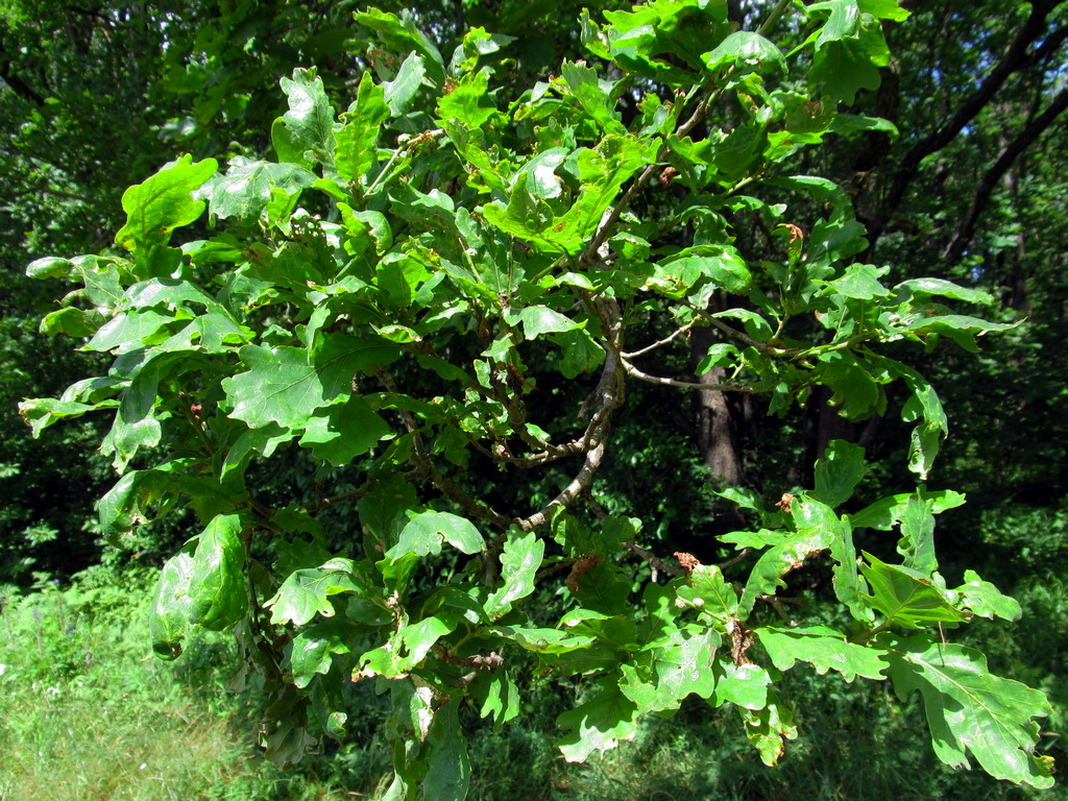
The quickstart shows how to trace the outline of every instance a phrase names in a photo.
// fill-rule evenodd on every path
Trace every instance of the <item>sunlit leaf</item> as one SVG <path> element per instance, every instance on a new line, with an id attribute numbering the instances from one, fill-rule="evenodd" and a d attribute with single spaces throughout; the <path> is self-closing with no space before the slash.
<path id="1" fill-rule="evenodd" d="M 1052 759 L 1035 755 L 1034 746 L 1038 733 L 1038 723 L 1032 719 L 1051 715 L 1051 707 L 1041 692 L 1014 681 L 989 674 L 985 657 L 976 651 L 958 644 L 931 643 L 925 636 L 918 635 L 892 644 L 888 673 L 900 698 L 905 701 L 915 690 L 921 693 L 935 751 L 940 760 L 953 767 L 968 767 L 969 752 L 991 776 L 1041 788 L 1052 787 Z"/>

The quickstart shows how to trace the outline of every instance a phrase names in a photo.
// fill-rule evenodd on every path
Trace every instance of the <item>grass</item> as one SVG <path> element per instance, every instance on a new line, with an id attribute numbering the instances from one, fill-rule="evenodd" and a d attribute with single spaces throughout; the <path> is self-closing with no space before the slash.
<path id="1" fill-rule="evenodd" d="M 194 642 L 184 661 L 173 665 L 151 656 L 143 612 L 149 596 L 143 576 L 126 576 L 122 582 L 97 583 L 89 574 L 64 591 L 48 583 L 26 596 L 7 594 L 0 612 L 0 801 L 60 798 L 72 801 L 255 801 L 259 800 L 326 801 L 353 797 L 343 789 L 301 773 L 285 774 L 260 757 L 252 742 L 246 698 L 227 691 L 224 682 L 233 661 L 223 636 Z"/>
<path id="2" fill-rule="evenodd" d="M 172 801 L 328 801 L 380 797 L 388 782 L 387 746 L 373 730 L 374 710 L 355 710 L 358 742 L 325 745 L 297 768 L 283 771 L 263 759 L 254 743 L 257 697 L 226 689 L 237 658 L 226 635 L 203 635 L 173 664 L 151 656 L 143 611 L 148 601 L 147 575 L 114 575 L 102 569 L 84 574 L 66 589 L 43 581 L 32 594 L 7 593 L 0 605 L 0 801 L 60 798 L 72 801 Z M 801 668 L 790 672 L 782 691 L 796 704 L 801 735 L 778 768 L 766 769 L 742 735 L 735 715 L 690 698 L 673 718 L 646 718 L 635 741 L 583 765 L 566 764 L 555 749 L 555 718 L 569 704 L 569 693 L 548 678 L 535 682 L 525 695 L 523 715 L 509 726 L 493 732 L 468 715 L 472 767 L 471 801 L 880 801 L 927 799 L 934 801 L 1053 801 L 1067 797 L 1062 787 L 1038 794 L 997 782 L 978 772 L 954 772 L 936 764 L 918 703 L 901 707 L 884 683 L 848 683 Z M 1063 586 L 1047 584 L 1024 605 L 1048 640 L 1067 604 Z M 989 627 L 1001 639 L 996 651 L 1016 657 L 1032 649 L 1025 630 Z M 1054 664 L 1038 668 L 1046 676 L 1060 676 Z M 1051 727 L 1063 724 L 1063 699 Z"/>

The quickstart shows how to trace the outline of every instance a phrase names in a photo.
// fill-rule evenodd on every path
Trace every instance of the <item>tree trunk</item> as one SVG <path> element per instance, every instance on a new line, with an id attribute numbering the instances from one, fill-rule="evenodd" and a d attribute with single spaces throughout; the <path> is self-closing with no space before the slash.
<path id="1" fill-rule="evenodd" d="M 725 392 L 713 390 L 698 390 L 697 431 L 698 446 L 705 464 L 709 467 L 716 482 L 731 485 L 741 484 L 743 479 L 740 439 L 740 425 L 738 404 L 732 403 Z M 692 335 L 692 354 L 695 365 L 703 358 L 712 342 L 711 332 L 707 329 L 696 329 Z M 725 378 L 724 368 L 716 367 L 696 378 L 702 383 L 722 383 Z"/>

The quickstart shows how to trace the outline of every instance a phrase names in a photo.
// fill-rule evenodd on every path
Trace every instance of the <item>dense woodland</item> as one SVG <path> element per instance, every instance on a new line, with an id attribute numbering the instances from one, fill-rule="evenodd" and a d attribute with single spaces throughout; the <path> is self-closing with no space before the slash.
<path id="1" fill-rule="evenodd" d="M 901 1 L 860 2 L 870 37 L 885 36 L 888 58 L 841 64 L 827 96 L 792 108 L 797 147 L 762 166 L 747 162 L 723 187 L 752 183 L 761 202 L 722 211 L 733 252 L 766 287 L 778 280 L 773 265 L 820 247 L 842 264 L 878 264 L 886 287 L 921 278 L 949 280 L 961 289 L 936 314 L 976 316 L 986 327 L 926 329 L 916 342 L 888 342 L 881 352 L 931 381 L 948 415 L 948 432 L 932 467 L 918 470 L 908 382 L 858 377 L 858 362 L 841 363 L 786 401 L 772 380 L 764 391 L 734 392 L 727 362 L 710 358 L 722 328 L 634 314 L 637 339 L 672 346 L 631 351 L 633 371 L 674 381 L 633 381 L 606 431 L 607 455 L 577 501 L 575 515 L 590 522 L 636 518 L 645 524 L 626 557 L 642 581 L 685 572 L 672 554 L 733 568 L 739 530 L 764 526 L 804 489 L 831 480 L 818 471 L 850 442 L 864 449 L 865 473 L 842 508 L 851 515 L 893 493 L 924 487 L 964 493 L 967 503 L 940 513 L 934 537 L 941 573 L 953 588 L 972 570 L 1021 603 L 1018 621 L 982 621 L 946 636 L 983 650 L 995 672 L 1046 692 L 1053 712 L 1041 721 L 1035 752 L 1063 764 L 1068 693 L 1062 656 L 1068 648 L 1068 452 L 1068 347 L 1068 221 L 1068 125 L 1068 2 Z M 568 63 L 602 58 L 578 22 L 583 8 L 597 24 L 631 3 L 466 0 L 404 4 L 378 1 L 379 17 L 359 3 L 228 2 L 103 4 L 10 1 L 0 8 L 0 167 L 6 189 L 0 209 L 3 380 L 0 384 L 0 575 L 10 655 L 26 632 L 15 612 L 34 598 L 61 597 L 85 619 L 119 605 L 117 587 L 142 586 L 212 518 L 181 504 L 148 523 L 95 507 L 117 482 L 113 456 L 98 449 L 112 424 L 107 410 L 31 431 L 39 411 L 17 412 L 26 399 L 57 397 L 79 378 L 107 374 L 111 360 L 102 349 L 78 349 L 96 332 L 82 317 L 54 315 L 71 287 L 55 276 L 31 281 L 25 266 L 42 258 L 120 252 L 116 237 L 128 220 L 122 197 L 168 163 L 287 161 L 275 120 L 296 112 L 294 92 L 319 85 L 339 111 L 367 92 L 365 74 L 397 86 L 417 28 L 445 59 L 466 43 L 491 71 L 495 109 L 526 102 L 524 92 Z M 674 798 L 1038 797 L 1063 791 L 1019 788 L 977 773 L 952 772 L 933 757 L 919 703 L 891 705 L 884 690 L 805 674 L 782 685 L 798 713 L 800 733 L 779 768 L 768 768 L 719 720 L 682 702 L 669 735 L 655 726 L 594 773 L 567 773 L 553 761 L 554 718 L 571 707 L 574 686 L 525 668 L 527 697 L 509 735 L 483 733 L 476 714 L 460 719 L 471 742 L 471 797 L 506 798 L 519 787 L 535 797 L 655 797 L 639 774 L 656 775 L 655 761 L 673 760 L 693 775 L 658 779 Z M 311 755 L 289 772 L 360 792 L 385 793 L 391 758 L 371 733 L 387 716 L 383 698 L 357 683 L 329 708 L 295 712 L 303 695 L 272 689 L 271 677 L 246 681 L 236 737 L 254 743 L 262 692 L 274 706 L 263 738 L 284 764 Z M 442 435 L 431 450 L 451 473 L 414 462 L 420 503 L 493 527 L 500 508 L 543 509 L 582 467 L 580 455 L 531 472 L 500 472 L 495 444 L 461 457 Z M 250 515 L 296 503 L 318 516 L 324 553 L 343 555 L 370 545 L 350 527 L 353 516 L 368 516 L 363 479 L 322 450 L 289 446 L 249 471 Z M 563 367 L 551 348 L 530 346 L 511 385 L 535 386 L 530 413 L 556 437 L 591 392 L 586 355 Z M 724 32 L 761 30 L 785 52 L 806 41 L 801 2 L 660 2 L 723 18 Z M 631 198 L 634 218 L 671 219 L 701 194 L 697 179 L 665 160 Z M 830 571 L 811 566 L 790 577 L 789 604 L 798 602 L 807 623 L 838 625 Z M 198 659 L 222 676 L 249 656 L 211 637 L 175 663 L 192 685 L 204 677 L 181 661 Z M 723 100 L 686 133 L 744 129 L 748 94 Z M 653 94 L 694 62 L 680 50 L 635 83 Z M 621 126 L 634 131 L 652 116 L 637 92 L 615 97 Z M 856 548 L 893 562 L 885 530 L 857 530 Z M 781 178 L 788 175 L 821 176 L 844 190 L 820 194 Z M 343 707 L 358 735 L 321 738 Z M 564 550 L 556 578 L 574 577 L 583 555 Z M 702 296 L 709 314 L 728 313 L 734 301 L 715 293 Z M 210 239 L 218 220 L 204 218 L 183 241 Z M 509 761 L 531 765 L 537 789 L 509 773 Z M 310 734 L 278 727 L 286 715 L 308 717 Z M 726 767 L 712 779 L 695 754 L 711 754 Z M 414 435 L 416 404 L 391 411 Z M 545 241 L 532 234 L 519 251 L 533 260 Z M 473 46 L 465 34 L 477 26 L 497 36 Z M 153 458 L 135 447 L 126 462 L 147 469 Z M 440 184 L 461 202 L 463 179 Z M 767 618 L 795 612 L 768 601 Z M 618 81 L 620 66 L 608 63 L 601 77 Z M 790 205 L 788 218 L 769 211 L 776 201 Z M 787 335 L 818 338 L 815 324 Z M 0 744 L 15 737 L 0 717 Z M 446 352 L 464 354 L 459 336 Z M 457 78 L 448 91 L 465 98 Z M 16 669 L 0 676 L 15 687 Z"/>

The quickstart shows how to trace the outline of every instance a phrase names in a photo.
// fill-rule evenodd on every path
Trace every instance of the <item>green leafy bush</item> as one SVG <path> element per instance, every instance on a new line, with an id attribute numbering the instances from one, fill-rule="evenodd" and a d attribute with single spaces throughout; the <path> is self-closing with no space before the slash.
<path id="1" fill-rule="evenodd" d="M 804 151 L 863 130 L 893 131 L 886 121 L 840 112 L 889 60 L 881 26 L 908 17 L 896 2 L 777 3 L 758 31 L 731 30 L 725 4 L 703 0 L 657 0 L 580 24 L 590 61 L 571 62 L 516 96 L 508 84 L 507 40 L 475 28 L 445 57 L 409 18 L 372 10 L 354 15 L 376 57 L 339 113 L 314 69 L 281 80 L 290 105 L 271 130 L 276 160 L 179 158 L 123 195 L 128 221 L 115 238 L 125 253 L 35 260 L 29 275 L 66 278 L 78 287 L 42 324 L 47 332 L 86 336 L 85 348 L 115 357 L 108 373 L 78 381 L 60 397 L 26 401 L 21 411 L 37 432 L 59 420 L 103 411 L 115 420 L 102 445 L 121 477 L 97 507 L 105 530 L 120 532 L 177 507 L 191 508 L 203 527 L 162 569 L 152 604 L 151 637 L 158 654 L 178 656 L 190 631 L 235 629 L 246 667 L 258 671 L 271 700 L 262 742 L 280 763 L 297 761 L 317 734 L 351 737 L 347 694 L 368 686 L 389 696 L 394 779 L 384 798 L 462 799 L 473 775 L 464 731 L 473 712 L 500 725 L 521 715 L 532 661 L 539 671 L 576 679 L 576 705 L 558 716 L 560 753 L 574 763 L 638 737 L 644 714 L 673 715 L 691 697 L 738 712 L 740 727 L 766 764 L 776 764 L 799 729 L 782 678 L 798 664 L 891 685 L 900 701 L 921 697 L 937 757 L 955 768 L 978 764 L 995 777 L 1047 788 L 1053 764 L 1034 750 L 1039 719 L 1051 710 L 1041 692 L 989 672 L 984 654 L 943 637 L 975 617 L 1015 619 L 1020 607 L 970 570 L 955 588 L 942 577 L 934 547 L 935 515 L 964 501 L 959 493 L 920 486 L 857 509 L 849 505 L 866 468 L 863 448 L 835 440 L 817 463 L 813 487 L 770 502 L 735 487 L 723 490 L 755 523 L 707 545 L 739 551 L 718 566 L 703 554 L 655 552 L 644 521 L 597 503 L 595 476 L 614 446 L 612 422 L 635 381 L 687 391 L 757 395 L 775 415 L 824 388 L 843 417 L 857 421 L 888 411 L 887 386 L 906 397 L 899 414 L 912 429 L 907 466 L 924 483 L 948 425 L 933 386 L 898 356 L 898 343 L 932 346 L 943 338 L 975 351 L 977 336 L 1006 328 L 944 305 L 991 302 L 987 294 L 937 278 L 890 281 L 887 268 L 855 261 L 867 245 L 846 195 L 828 180 L 803 173 Z M 831 618 L 792 611 L 809 573 L 835 602 Z M 757 219 L 768 240 L 759 246 L 735 238 L 734 219 Z M 662 373 L 670 353 L 697 355 L 690 375 Z M 857 552 L 854 531 L 894 532 L 869 552 Z M 315 465 L 275 482 L 272 464 Z M 712 343 L 691 354 L 698 333 Z"/>

